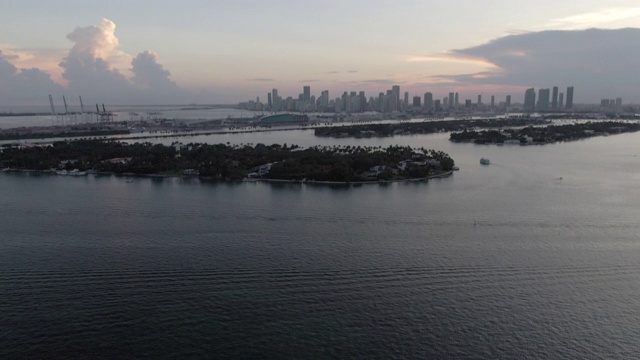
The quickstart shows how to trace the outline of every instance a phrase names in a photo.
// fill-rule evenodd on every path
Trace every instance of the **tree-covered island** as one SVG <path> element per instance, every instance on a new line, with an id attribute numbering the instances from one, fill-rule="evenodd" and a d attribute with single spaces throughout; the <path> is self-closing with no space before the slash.
<path id="1" fill-rule="evenodd" d="M 262 179 L 298 181 L 337 182 L 396 181 L 447 175 L 454 167 L 454 162 L 446 153 L 434 150 L 416 149 L 407 146 L 371 147 L 352 146 L 312 147 L 304 149 L 296 146 L 258 144 L 254 146 L 245 145 L 174 144 L 170 146 L 142 143 L 128 144 L 115 141 L 78 140 L 55 142 L 48 146 L 4 146 L 0 155 L 0 165 L 7 170 L 28 170 L 64 174 L 84 174 L 88 172 L 140 175 L 197 176 L 221 180 Z"/>
<path id="2" fill-rule="evenodd" d="M 615 134 L 631 132 L 635 132 L 640 130 L 640 123 L 636 122 L 604 121 L 559 125 L 551 125 L 540 127 L 536 127 L 530 126 L 522 128 L 510 128 L 498 130 L 491 130 L 479 131 L 467 130 L 459 132 L 452 132 L 449 139 L 454 142 L 472 142 L 478 144 L 520 144 L 524 145 L 531 144 L 545 144 L 563 141 L 573 141 L 598 136 L 606 136 L 610 134 Z"/>
<path id="3" fill-rule="evenodd" d="M 459 120 L 444 120 L 419 122 L 381 123 L 364 124 L 345 126 L 336 126 L 316 128 L 314 134 L 320 137 L 349 138 L 387 137 L 397 135 L 429 134 L 440 132 L 462 131 L 472 128 L 497 128 L 547 124 L 551 122 L 542 118 L 536 118 L 525 116 L 513 116 L 515 117 L 501 118 L 467 119 Z"/>

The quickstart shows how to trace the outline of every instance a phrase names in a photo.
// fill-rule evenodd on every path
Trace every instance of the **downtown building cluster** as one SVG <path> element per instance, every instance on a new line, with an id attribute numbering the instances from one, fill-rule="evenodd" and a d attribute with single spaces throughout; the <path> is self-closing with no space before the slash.
<path id="1" fill-rule="evenodd" d="M 389 89 L 374 96 L 367 97 L 364 91 L 343 92 L 341 96 L 331 99 L 328 90 L 324 90 L 317 98 L 311 94 L 310 86 L 303 86 L 303 92 L 296 97 L 284 97 L 279 94 L 278 89 L 273 89 L 267 95 L 266 103 L 261 102 L 259 97 L 254 100 L 239 103 L 239 109 L 277 112 L 281 111 L 298 112 L 313 112 L 354 113 L 370 111 L 385 113 L 401 112 L 430 113 L 456 111 L 487 111 L 506 110 L 511 107 L 511 96 L 507 95 L 503 102 L 496 103 L 495 95 L 490 97 L 490 102 L 486 104 L 482 102 L 482 95 L 478 95 L 477 102 L 467 99 L 462 102 L 457 92 L 451 92 L 443 98 L 435 98 L 431 92 L 427 92 L 420 96 L 409 96 L 409 92 L 405 92 L 401 98 L 400 86 L 394 85 Z"/>
<path id="2" fill-rule="evenodd" d="M 430 91 L 418 96 L 410 96 L 406 91 L 401 98 L 400 86 L 396 85 L 374 96 L 367 97 L 364 91 L 344 91 L 339 97 L 331 98 L 328 90 L 323 90 L 319 96 L 311 95 L 311 86 L 305 85 L 302 92 L 296 97 L 279 95 L 278 89 L 273 89 L 267 95 L 267 101 L 263 103 L 259 97 L 254 100 L 239 103 L 238 108 L 249 110 L 279 112 L 302 112 L 357 113 L 372 111 L 383 113 L 406 112 L 416 114 L 456 113 L 460 114 L 476 112 L 491 112 L 520 111 L 528 113 L 537 112 L 559 112 L 574 111 L 574 86 L 568 86 L 565 92 L 561 92 L 557 85 L 550 88 L 541 88 L 536 92 L 535 88 L 527 88 L 524 95 L 524 103 L 512 103 L 511 94 L 496 102 L 496 96 L 490 96 L 487 102 L 483 102 L 483 95 L 479 94 L 474 100 L 468 98 L 462 99 L 458 92 L 450 92 L 442 98 L 436 98 Z M 607 112 L 612 111 L 619 112 L 623 109 L 621 97 L 602 99 L 599 105 L 601 111 Z"/>
<path id="3" fill-rule="evenodd" d="M 525 112 L 538 112 L 559 111 L 563 109 L 573 109 L 574 87 L 572 86 L 567 87 L 566 92 L 566 99 L 565 97 L 565 93 L 559 92 L 559 87 L 555 86 L 551 90 L 548 88 L 539 89 L 538 92 L 537 99 L 535 88 L 530 88 L 525 91 L 523 110 Z"/>

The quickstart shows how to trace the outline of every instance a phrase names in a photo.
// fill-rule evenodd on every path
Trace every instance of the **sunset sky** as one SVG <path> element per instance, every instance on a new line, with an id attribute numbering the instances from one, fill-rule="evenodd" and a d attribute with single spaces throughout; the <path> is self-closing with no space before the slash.
<path id="1" fill-rule="evenodd" d="M 440 98 L 450 91 L 458 91 L 465 98 L 512 95 L 515 101 L 521 101 L 526 87 L 576 86 L 575 102 L 598 102 L 602 98 L 622 97 L 625 103 L 640 103 L 640 72 L 637 65 L 640 49 L 640 2 L 617 0 L 552 0 L 525 1 L 513 0 L 404 1 L 350 0 L 303 1 L 275 0 L 270 1 L 150 0 L 70 1 L 0 0 L 0 105 L 47 103 L 49 94 L 74 96 L 81 95 L 89 100 L 119 104 L 186 103 L 235 103 L 260 96 L 263 101 L 271 88 L 278 88 L 282 95 L 298 96 L 304 85 L 310 85 L 314 95 L 329 89 L 331 98 L 337 97 L 344 91 L 366 91 L 368 96 L 374 96 L 396 84 L 413 96 L 429 91 Z"/>

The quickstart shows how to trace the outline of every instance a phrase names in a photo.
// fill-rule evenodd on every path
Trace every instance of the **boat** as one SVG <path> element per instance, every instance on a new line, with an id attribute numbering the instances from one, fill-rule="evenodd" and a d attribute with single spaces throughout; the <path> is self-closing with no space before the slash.
<path id="1" fill-rule="evenodd" d="M 488 158 L 484 158 L 484 157 L 480 159 L 480 164 L 484 165 L 488 165 L 490 164 L 490 160 Z"/>

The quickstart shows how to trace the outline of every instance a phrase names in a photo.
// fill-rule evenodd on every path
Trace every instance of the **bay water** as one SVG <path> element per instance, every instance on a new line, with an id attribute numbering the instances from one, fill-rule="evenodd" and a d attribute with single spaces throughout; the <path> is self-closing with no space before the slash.
<path id="1" fill-rule="evenodd" d="M 191 142 L 384 146 L 395 144 L 438 149 L 449 153 L 461 169 L 449 177 L 418 182 L 348 186 L 249 182 L 225 183 L 183 178 L 143 178 L 107 176 L 68 177 L 22 173 L 0 173 L 0 358 L 137 359 L 184 358 L 381 358 L 460 359 L 593 358 L 626 359 L 640 357 L 640 167 L 640 134 L 625 134 L 543 146 L 493 146 L 449 143 L 447 134 L 371 139 L 320 139 L 303 130 L 298 131 L 219 135 L 157 140 Z M 491 158 L 491 166 L 479 165 L 480 156 Z"/>

